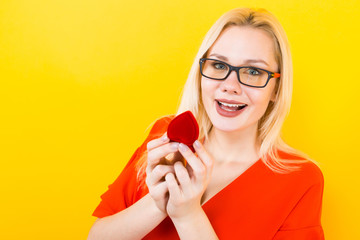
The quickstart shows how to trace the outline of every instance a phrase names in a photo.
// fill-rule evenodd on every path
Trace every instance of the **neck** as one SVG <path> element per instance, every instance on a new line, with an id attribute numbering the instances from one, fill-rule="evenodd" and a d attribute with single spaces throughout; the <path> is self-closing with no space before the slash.
<path id="1" fill-rule="evenodd" d="M 260 144 L 258 144 L 257 139 L 257 125 L 253 126 L 240 131 L 234 132 L 228 132 L 222 131 L 213 127 L 210 131 L 208 141 L 205 142 L 205 146 L 207 150 L 214 158 L 216 162 L 220 163 L 231 162 L 245 163 L 250 163 L 254 162 L 259 159 L 259 148 Z"/>

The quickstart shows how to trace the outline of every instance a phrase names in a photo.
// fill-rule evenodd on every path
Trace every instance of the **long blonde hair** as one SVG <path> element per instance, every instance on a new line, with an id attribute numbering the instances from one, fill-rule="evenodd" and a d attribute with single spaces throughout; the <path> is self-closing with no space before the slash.
<path id="1" fill-rule="evenodd" d="M 211 129 L 212 124 L 206 113 L 201 97 L 201 77 L 199 63 L 200 58 L 206 57 L 208 51 L 217 39 L 224 29 L 230 26 L 245 26 L 263 30 L 271 36 L 274 41 L 276 57 L 275 58 L 280 70 L 281 76 L 275 87 L 276 97 L 274 102 L 270 101 L 267 109 L 259 121 L 257 135 L 260 142 L 260 156 L 263 162 L 273 171 L 279 173 L 288 173 L 301 167 L 297 164 L 309 161 L 317 163 L 302 152 L 287 145 L 281 137 L 281 129 L 284 121 L 289 113 L 291 104 L 293 81 L 293 72 L 291 55 L 289 43 L 287 37 L 283 28 L 279 22 L 271 13 L 264 9 L 237 8 L 229 11 L 222 15 L 209 30 L 204 39 L 195 58 L 183 90 L 182 97 L 176 115 L 188 110 L 193 113 L 199 125 L 199 139 L 203 138 L 208 139 L 208 134 Z M 296 157 L 291 159 L 283 158 L 280 156 L 278 151 L 284 152 Z M 141 166 L 146 164 L 142 161 Z"/>

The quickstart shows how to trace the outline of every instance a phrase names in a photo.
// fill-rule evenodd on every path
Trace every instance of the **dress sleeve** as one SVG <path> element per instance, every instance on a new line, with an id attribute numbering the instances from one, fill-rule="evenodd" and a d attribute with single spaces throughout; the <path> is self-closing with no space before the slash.
<path id="1" fill-rule="evenodd" d="M 132 195 L 133 197 L 133 192 L 137 187 L 137 182 L 134 164 L 139 152 L 140 146 L 134 153 L 129 161 L 121 173 L 118 177 L 113 183 L 109 185 L 107 191 L 101 195 L 101 200 L 100 204 L 96 208 L 92 215 L 93 216 L 101 218 L 104 217 L 109 216 L 121 211 L 129 206 Z"/>
<path id="2" fill-rule="evenodd" d="M 311 186 L 307 190 L 293 209 L 288 216 L 282 226 L 274 236 L 273 240 L 324 240 L 324 233 L 321 224 L 322 198 L 323 197 L 324 179 L 322 174 L 319 170 L 318 179 L 319 181 Z"/>

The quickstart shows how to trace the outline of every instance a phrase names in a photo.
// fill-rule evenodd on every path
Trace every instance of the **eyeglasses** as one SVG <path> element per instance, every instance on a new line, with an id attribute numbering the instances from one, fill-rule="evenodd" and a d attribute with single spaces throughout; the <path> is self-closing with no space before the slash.
<path id="1" fill-rule="evenodd" d="M 203 76 L 211 79 L 220 80 L 225 80 L 230 74 L 234 70 L 237 74 L 238 80 L 241 84 L 252 87 L 259 88 L 264 88 L 268 83 L 271 78 L 279 78 L 281 73 L 275 73 L 270 71 L 255 67 L 250 66 L 236 67 L 229 65 L 229 64 L 219 60 L 206 58 L 200 58 L 200 71 Z"/>

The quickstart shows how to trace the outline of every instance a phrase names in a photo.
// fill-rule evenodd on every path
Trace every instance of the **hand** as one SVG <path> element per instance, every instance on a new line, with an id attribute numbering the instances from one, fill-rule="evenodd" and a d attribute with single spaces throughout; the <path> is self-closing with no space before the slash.
<path id="1" fill-rule="evenodd" d="M 167 173 L 165 177 L 169 191 L 169 199 L 166 208 L 166 210 L 169 216 L 173 221 L 181 219 L 185 217 L 190 217 L 202 210 L 201 205 L 201 199 L 207 187 L 210 180 L 214 161 L 199 141 L 197 141 L 199 147 L 194 144 L 195 149 L 198 157 L 184 144 L 180 143 L 179 148 L 181 153 L 188 163 L 187 168 L 179 161 L 174 163 L 175 174 L 172 172 Z"/>
<path id="2" fill-rule="evenodd" d="M 162 212 L 166 213 L 166 206 L 168 199 L 168 190 L 167 185 L 165 181 L 165 175 L 169 173 L 174 173 L 174 165 L 167 165 L 163 164 L 165 161 L 165 156 L 171 153 L 177 152 L 179 143 L 175 142 L 169 143 L 170 140 L 167 137 L 166 132 L 162 137 L 148 142 L 147 147 L 147 158 L 146 177 L 145 181 L 149 190 L 149 193 L 155 202 L 157 206 Z"/>

